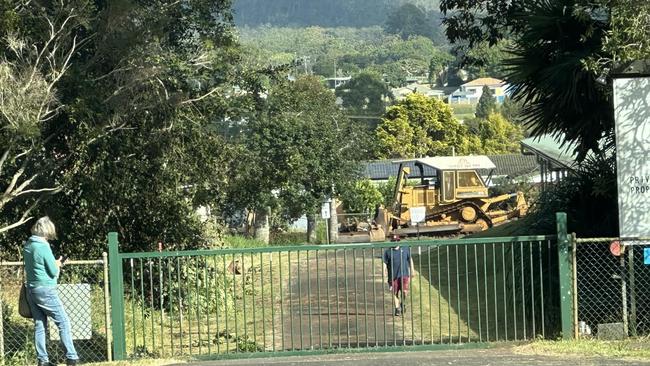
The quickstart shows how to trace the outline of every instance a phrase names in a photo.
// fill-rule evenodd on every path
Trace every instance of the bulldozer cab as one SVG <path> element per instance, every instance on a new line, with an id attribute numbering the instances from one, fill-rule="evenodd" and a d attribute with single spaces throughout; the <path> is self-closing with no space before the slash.
<path id="1" fill-rule="evenodd" d="M 476 198 L 484 198 L 488 197 L 488 188 L 483 179 L 478 172 L 479 169 L 491 171 L 496 167 L 487 156 L 453 156 L 449 157 L 433 157 L 416 159 L 410 160 L 420 169 L 421 177 L 424 177 L 423 172 L 423 167 L 427 166 L 432 168 L 436 171 L 437 179 L 436 185 L 439 189 L 438 194 L 438 201 L 442 203 L 452 203 L 463 199 Z M 422 185 L 428 185 L 423 180 Z"/>

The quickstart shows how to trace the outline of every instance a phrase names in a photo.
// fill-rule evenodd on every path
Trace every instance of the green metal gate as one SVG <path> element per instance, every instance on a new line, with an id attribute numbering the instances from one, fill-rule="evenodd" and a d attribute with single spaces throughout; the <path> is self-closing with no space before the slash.
<path id="1" fill-rule="evenodd" d="M 416 269 L 402 316 L 396 316 L 383 268 L 382 253 L 395 243 L 278 247 L 167 252 L 119 253 L 116 233 L 109 234 L 114 358 L 191 356 L 259 352 L 326 351 L 351 348 L 380 349 L 387 347 L 416 345 L 431 346 L 533 339 L 537 337 L 556 337 L 561 334 L 565 324 L 571 331 L 572 319 L 561 317 L 562 306 L 569 304 L 567 314 L 571 314 L 571 280 L 565 230 L 558 236 L 540 236 L 476 239 L 401 241 L 400 245 L 410 248 Z M 568 276 L 568 293 L 559 291 L 562 276 Z"/>

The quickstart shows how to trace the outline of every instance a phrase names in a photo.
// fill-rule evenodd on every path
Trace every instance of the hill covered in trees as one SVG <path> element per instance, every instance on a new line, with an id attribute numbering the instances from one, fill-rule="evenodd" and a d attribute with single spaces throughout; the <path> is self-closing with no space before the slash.
<path id="1" fill-rule="evenodd" d="M 255 26 L 261 25 L 301 27 L 306 26 L 339 27 L 366 27 L 376 25 L 384 25 L 390 13 L 405 3 L 411 3 L 433 14 L 438 14 L 439 0 L 330 0 L 326 1 L 316 0 L 235 0 L 234 4 L 235 18 L 237 25 Z"/>

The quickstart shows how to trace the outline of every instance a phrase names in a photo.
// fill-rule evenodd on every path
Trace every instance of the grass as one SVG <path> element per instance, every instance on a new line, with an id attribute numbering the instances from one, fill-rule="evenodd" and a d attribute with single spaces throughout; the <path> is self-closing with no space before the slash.
<path id="1" fill-rule="evenodd" d="M 565 341 L 549 341 L 541 340 L 533 342 L 529 344 L 519 346 L 514 349 L 516 353 L 525 354 L 538 354 L 562 356 L 589 357 L 605 357 L 629 359 L 640 360 L 650 360 L 650 339 L 645 338 L 620 341 L 581 340 Z"/>

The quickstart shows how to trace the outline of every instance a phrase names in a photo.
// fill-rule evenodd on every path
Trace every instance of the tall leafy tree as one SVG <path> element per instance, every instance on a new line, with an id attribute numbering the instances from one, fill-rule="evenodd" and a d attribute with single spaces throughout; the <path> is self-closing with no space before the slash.
<path id="1" fill-rule="evenodd" d="M 8 31 L 34 45 L 34 49 L 54 50 L 56 58 L 50 58 L 46 52 L 40 60 L 49 60 L 46 65 L 66 65 L 65 72 L 45 74 L 57 76 L 51 114 L 37 127 L 41 136 L 46 136 L 38 150 L 46 156 L 40 164 L 29 167 L 29 174 L 43 180 L 43 187 L 56 187 L 60 192 L 33 214 L 51 214 L 59 226 L 64 242 L 83 243 L 75 249 L 88 255 L 100 253 L 106 232 L 116 229 L 127 248 L 150 248 L 151 243 L 162 241 L 180 247 L 200 245 L 202 224 L 194 214 L 194 209 L 214 195 L 216 185 L 224 181 L 223 175 L 211 174 L 213 164 L 223 164 L 223 151 L 208 146 L 222 144 L 214 132 L 213 123 L 223 120 L 233 98 L 224 98 L 232 89 L 236 73 L 237 50 L 234 43 L 229 1 L 195 0 L 178 3 L 163 2 L 70 0 L 58 2 L 25 2 L 13 9 L 18 16 Z M 56 45 L 48 40 L 51 19 L 56 27 L 64 23 L 68 29 L 54 33 L 64 38 Z M 20 217 L 21 209 L 13 206 L 5 217 Z M 9 44 L 2 44 L 6 58 L 12 49 Z"/>
<path id="2" fill-rule="evenodd" d="M 437 99 L 415 93 L 409 95 L 403 100 L 388 109 L 376 131 L 377 139 L 376 157 L 381 158 L 407 158 L 428 156 L 460 154 L 467 154 L 480 151 L 480 142 L 477 137 L 469 134 L 466 128 L 455 119 L 449 106 L 443 102 Z"/>
<path id="3" fill-rule="evenodd" d="M 477 105 L 476 110 L 476 117 L 484 119 L 487 119 L 490 114 L 496 111 L 497 107 L 493 91 L 487 86 L 482 87 L 482 93 Z"/>
<path id="4" fill-rule="evenodd" d="M 349 110 L 353 113 L 372 115 L 381 115 L 385 110 L 386 100 L 393 97 L 387 85 L 378 74 L 369 72 L 362 72 L 354 77 L 346 84 L 340 87 L 336 91 L 336 96 L 341 98 L 343 102 L 343 107 Z"/>
<path id="5" fill-rule="evenodd" d="M 294 82 L 279 80 L 273 83 L 268 93 L 268 98 L 260 102 L 259 110 L 247 122 L 243 143 L 247 150 L 239 168 L 235 170 L 233 177 L 235 182 L 230 188 L 231 203 L 234 209 L 247 209 L 253 211 L 265 211 L 269 206 L 278 216 L 288 219 L 295 219 L 304 214 L 314 214 L 325 198 L 333 197 L 337 186 L 343 185 L 356 177 L 356 161 L 363 158 L 364 144 L 359 136 L 362 131 L 354 128 L 335 103 L 335 96 L 314 77 L 302 77 Z"/>

